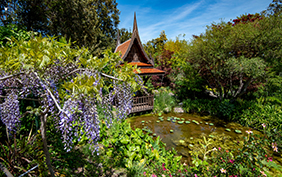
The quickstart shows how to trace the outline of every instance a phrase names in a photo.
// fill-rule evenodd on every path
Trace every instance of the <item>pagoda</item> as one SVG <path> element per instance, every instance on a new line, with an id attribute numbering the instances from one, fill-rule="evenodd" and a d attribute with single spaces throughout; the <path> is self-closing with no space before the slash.
<path id="1" fill-rule="evenodd" d="M 128 64 L 137 65 L 138 69 L 142 72 L 138 73 L 141 76 L 163 75 L 164 75 L 165 71 L 154 68 L 154 59 L 148 56 L 145 51 L 141 42 L 138 31 L 136 16 L 136 13 L 134 13 L 134 17 L 133 30 L 132 35 L 130 39 L 121 44 L 120 43 L 119 33 L 117 39 L 117 45 L 115 51 L 116 52 L 121 52 L 121 58 L 126 62 L 128 62 Z"/>
<path id="2" fill-rule="evenodd" d="M 155 75 L 164 76 L 165 72 L 165 71 L 158 69 L 154 68 L 154 60 L 152 57 L 148 57 L 144 49 L 139 36 L 136 17 L 136 13 L 134 13 L 134 18 L 132 35 L 130 39 L 121 44 L 120 41 L 119 33 L 118 32 L 117 41 L 117 45 L 115 49 L 115 52 L 119 52 L 121 53 L 121 57 L 125 63 L 126 62 L 132 65 L 136 65 L 140 72 L 135 74 L 142 76 L 143 76 L 143 80 L 146 82 L 149 77 L 153 75 Z M 143 96 L 141 95 L 137 95 L 139 96 L 135 96 L 133 100 L 133 104 L 132 113 L 137 112 L 145 111 L 154 109 L 153 108 L 154 96 L 152 95 L 147 95 Z"/>

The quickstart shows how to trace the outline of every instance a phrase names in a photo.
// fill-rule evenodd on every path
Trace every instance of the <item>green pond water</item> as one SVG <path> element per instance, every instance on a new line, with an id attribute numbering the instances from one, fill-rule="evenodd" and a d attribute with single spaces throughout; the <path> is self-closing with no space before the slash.
<path id="1" fill-rule="evenodd" d="M 153 136 L 160 136 L 161 140 L 166 144 L 166 149 L 174 148 L 182 158 L 182 162 L 187 162 L 185 163 L 191 164 L 191 159 L 189 155 L 189 151 L 194 148 L 192 144 L 189 144 L 189 140 L 201 137 L 202 133 L 211 138 L 216 134 L 220 134 L 224 133 L 225 135 L 230 136 L 232 140 L 240 140 L 242 137 L 242 135 L 247 135 L 246 131 L 251 129 L 248 127 L 244 127 L 239 124 L 233 123 L 228 123 L 221 120 L 215 117 L 209 116 L 201 116 L 194 114 L 179 114 L 172 113 L 159 116 L 148 115 L 129 118 L 127 120 L 131 125 L 132 129 L 138 128 L 143 129 L 144 134 L 148 132 Z M 259 131 L 251 130 L 255 133 L 260 133 Z M 235 129 L 237 132 L 236 134 Z"/>

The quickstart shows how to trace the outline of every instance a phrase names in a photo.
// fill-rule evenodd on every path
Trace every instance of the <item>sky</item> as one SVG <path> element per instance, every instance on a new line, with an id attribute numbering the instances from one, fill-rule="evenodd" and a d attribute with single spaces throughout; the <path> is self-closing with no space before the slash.
<path id="1" fill-rule="evenodd" d="M 134 12 L 136 12 L 137 22 L 139 33 L 142 43 L 145 43 L 150 40 L 159 37 L 159 34 L 164 30 L 168 39 L 175 40 L 178 35 L 182 36 L 179 38 L 183 39 L 183 34 L 185 34 L 184 38 L 188 40 L 192 39 L 192 35 L 199 35 L 205 32 L 206 26 L 214 22 L 217 23 L 222 20 L 227 22 L 243 14 L 249 14 L 259 13 L 264 10 L 266 10 L 268 6 L 273 0 L 140 0 L 142 1 L 134 0 L 116 0 L 118 4 L 118 8 L 120 11 L 120 23 L 118 28 L 125 28 L 132 31 L 133 26 Z"/>

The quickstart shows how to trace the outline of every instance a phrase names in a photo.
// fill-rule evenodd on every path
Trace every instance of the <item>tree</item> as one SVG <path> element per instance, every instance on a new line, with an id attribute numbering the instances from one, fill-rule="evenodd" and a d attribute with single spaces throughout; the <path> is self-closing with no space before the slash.
<path id="1" fill-rule="evenodd" d="M 218 24 L 213 24 L 207 27 L 206 31 L 202 36 L 194 38 L 191 43 L 191 47 L 189 49 L 189 53 L 188 57 L 200 73 L 202 78 L 204 78 L 209 87 L 213 89 L 213 94 L 217 96 L 221 100 L 225 98 L 236 98 L 241 96 L 246 92 L 248 87 L 253 83 L 264 76 L 266 66 L 261 54 L 261 51 L 257 48 L 260 44 L 260 34 L 259 22 L 255 21 L 254 23 L 245 23 L 247 24 L 240 23 L 233 26 L 229 23 L 222 22 Z"/>
<path id="2" fill-rule="evenodd" d="M 162 31 L 159 36 L 158 38 L 154 39 L 153 39 L 149 41 L 145 44 L 143 44 L 144 48 L 148 55 L 153 55 L 153 57 L 155 57 L 160 53 L 163 51 L 165 44 L 167 40 L 167 38 L 165 32 L 166 31 Z"/>
<path id="3" fill-rule="evenodd" d="M 165 72 L 164 76 L 152 76 L 152 83 L 154 87 L 158 87 L 163 86 L 168 87 L 166 86 L 174 87 L 174 85 L 171 81 L 170 77 L 168 76 L 170 75 L 172 71 L 172 67 L 171 66 L 172 64 L 170 60 L 171 60 L 173 53 L 173 52 L 164 49 L 161 54 L 160 52 L 156 59 L 157 63 L 156 62 L 157 67 L 156 68 L 161 70 L 165 71 Z"/>
<path id="4" fill-rule="evenodd" d="M 43 0 L 34 1 L 32 0 L 19 0 L 16 7 L 15 12 L 17 15 L 16 24 L 26 27 L 28 31 L 36 31 L 45 35 L 56 36 L 63 36 L 68 40 L 76 41 L 76 45 L 81 46 L 88 47 L 91 52 L 100 55 L 104 49 L 109 47 L 114 48 L 115 44 L 114 38 L 117 30 L 117 26 L 119 22 L 119 11 L 117 8 L 117 4 L 115 0 L 108 1 L 104 0 L 95 1 L 91 0 Z"/>
<path id="5" fill-rule="evenodd" d="M 16 9 L 18 1 L 16 0 L 2 0 L 0 4 L 0 26 L 8 26 L 6 25 L 11 24 L 15 21 L 16 17 L 15 9 Z"/>
<path id="6" fill-rule="evenodd" d="M 122 43 L 130 39 L 132 35 L 132 32 L 127 30 L 128 29 L 123 28 L 119 30 L 120 42 Z"/>
<path id="7" fill-rule="evenodd" d="M 270 3 L 266 11 L 261 12 L 268 15 L 279 15 L 281 13 L 282 7 L 282 1 L 280 0 L 273 0 L 272 3 Z"/>
<path id="8" fill-rule="evenodd" d="M 174 40 L 168 40 L 165 44 L 165 49 L 174 52 L 170 60 L 172 71 L 168 76 L 173 84 L 178 98 L 184 100 L 190 98 L 188 99 L 199 98 L 205 95 L 201 94 L 204 92 L 203 81 L 199 74 L 198 75 L 198 70 L 194 68 L 192 63 L 190 61 L 188 55 L 188 49 L 192 46 L 190 46 L 189 42 L 184 39 L 180 39 L 180 35 Z"/>
<path id="9" fill-rule="evenodd" d="M 254 22 L 254 21 L 263 19 L 263 16 L 258 13 L 254 14 L 242 15 L 239 17 L 238 16 L 236 20 L 235 18 L 232 22 L 233 22 L 233 26 L 240 23 L 246 24 L 244 23 Z"/>

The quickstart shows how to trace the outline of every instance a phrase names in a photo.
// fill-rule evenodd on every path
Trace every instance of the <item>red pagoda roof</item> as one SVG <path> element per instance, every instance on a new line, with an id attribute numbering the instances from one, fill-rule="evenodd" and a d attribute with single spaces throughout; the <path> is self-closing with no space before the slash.
<path id="1" fill-rule="evenodd" d="M 130 38 L 129 40 L 128 40 L 121 44 L 117 46 L 117 49 L 116 47 L 115 52 L 121 52 L 121 58 L 123 58 L 130 44 L 131 40 Z"/>
<path id="2" fill-rule="evenodd" d="M 163 75 L 165 72 L 161 70 L 154 68 L 137 68 L 142 72 L 139 73 L 135 72 L 136 74 L 143 75 Z"/>
<path id="3" fill-rule="evenodd" d="M 153 67 L 153 65 L 151 64 L 149 64 L 141 62 L 131 62 L 127 64 L 133 65 L 137 65 L 137 67 Z"/>

